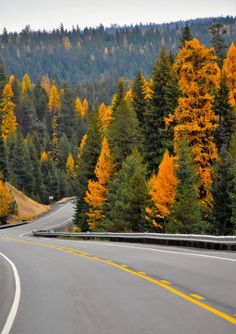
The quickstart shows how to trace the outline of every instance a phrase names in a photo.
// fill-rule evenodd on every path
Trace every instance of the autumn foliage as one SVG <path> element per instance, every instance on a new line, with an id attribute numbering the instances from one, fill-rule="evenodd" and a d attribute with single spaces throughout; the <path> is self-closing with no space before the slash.
<path id="1" fill-rule="evenodd" d="M 216 146 L 214 142 L 214 133 L 218 125 L 218 116 L 215 115 L 212 109 L 214 99 L 213 94 L 214 90 L 219 87 L 220 77 L 220 70 L 216 62 L 217 58 L 214 54 L 214 49 L 208 49 L 200 43 L 196 38 L 191 41 L 187 41 L 177 56 L 176 62 L 174 68 L 180 78 L 179 83 L 181 92 L 181 96 L 178 101 L 178 106 L 173 114 L 166 118 L 166 125 L 174 125 L 174 143 L 176 155 L 178 153 L 178 144 L 183 134 L 187 134 L 189 138 L 192 151 L 201 183 L 199 189 L 199 194 L 203 208 L 208 210 L 212 201 L 211 191 L 212 177 L 212 165 L 216 160 L 218 156 Z"/>
<path id="2" fill-rule="evenodd" d="M 105 202 L 105 193 L 108 189 L 107 184 L 112 177 L 114 173 L 115 169 L 113 161 L 111 159 L 111 155 L 109 145 L 106 137 L 104 137 L 102 144 L 101 152 L 95 169 L 95 173 L 97 180 L 89 180 L 88 187 L 85 200 L 89 206 L 89 210 L 87 214 L 88 218 L 88 223 L 90 230 L 94 230 L 101 219 L 103 215 L 102 210 L 102 206 Z"/>
<path id="3" fill-rule="evenodd" d="M 236 47 L 234 43 L 232 43 L 228 51 L 226 59 L 224 60 L 223 69 L 223 74 L 225 75 L 226 81 L 227 86 L 229 90 L 229 101 L 232 106 L 234 106 L 236 103 Z"/>
<path id="4" fill-rule="evenodd" d="M 175 166 L 174 158 L 170 156 L 168 150 L 164 153 L 163 159 L 159 167 L 158 174 L 152 174 L 148 184 L 149 193 L 154 207 L 146 209 L 147 214 L 155 217 L 156 221 L 153 221 L 154 226 L 158 226 L 158 219 L 166 218 L 171 214 L 171 210 L 175 201 L 176 186 L 178 182 L 174 172 Z"/>
<path id="5" fill-rule="evenodd" d="M 13 200 L 13 197 L 8 188 L 4 185 L 3 181 L 0 180 L 0 220 L 2 216 L 3 217 L 4 217 L 8 215 L 11 201 Z"/>
<path id="6" fill-rule="evenodd" d="M 9 135 L 14 133 L 16 130 L 17 126 L 16 117 L 14 113 L 14 109 L 15 105 L 12 101 L 13 96 L 13 92 L 10 84 L 8 82 L 5 87 L 3 91 L 2 97 L 2 101 L 0 105 L 0 111 L 2 114 L 2 118 L 1 116 L 2 122 L 2 136 L 5 141 Z"/>

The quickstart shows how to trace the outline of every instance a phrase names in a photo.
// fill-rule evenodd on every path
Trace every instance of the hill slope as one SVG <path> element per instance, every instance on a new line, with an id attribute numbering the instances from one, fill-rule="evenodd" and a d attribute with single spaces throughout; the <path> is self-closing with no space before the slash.
<path id="1" fill-rule="evenodd" d="M 7 68 L 9 74 L 13 73 L 17 76 L 21 78 L 25 72 L 30 73 L 32 79 L 35 81 L 40 78 L 43 74 L 48 74 L 50 78 L 77 83 L 83 80 L 101 80 L 107 77 L 120 77 L 133 78 L 139 69 L 143 71 L 145 75 L 149 75 L 151 71 L 153 64 L 163 44 L 174 53 L 176 52 L 180 43 L 181 29 L 186 23 L 190 26 L 193 36 L 197 38 L 209 47 L 211 38 L 209 34 L 209 27 L 216 21 L 224 24 L 226 31 L 226 44 L 236 40 L 236 18 L 231 17 L 219 18 L 210 18 L 190 20 L 185 22 L 181 21 L 177 22 L 159 25 L 155 24 L 120 27 L 105 28 L 101 26 L 97 28 L 86 28 L 80 31 L 79 27 L 74 28 L 70 31 L 64 29 L 62 24 L 61 29 L 56 29 L 51 32 L 43 31 L 32 31 L 28 25 L 21 33 L 9 33 L 5 30 L 0 37 L 0 56 L 2 56 Z"/>
<path id="2" fill-rule="evenodd" d="M 50 206 L 46 205 L 43 205 L 35 201 L 28 197 L 22 192 L 18 190 L 13 186 L 9 184 L 8 185 L 8 186 L 11 191 L 18 206 L 18 215 L 10 220 L 11 221 L 29 220 L 34 218 L 44 213 L 50 209 Z"/>

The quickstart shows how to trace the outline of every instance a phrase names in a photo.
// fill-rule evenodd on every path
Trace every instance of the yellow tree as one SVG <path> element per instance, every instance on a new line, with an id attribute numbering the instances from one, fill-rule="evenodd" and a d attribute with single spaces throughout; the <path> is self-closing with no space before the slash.
<path id="1" fill-rule="evenodd" d="M 10 207 L 10 204 L 13 199 L 13 197 L 8 188 L 4 185 L 2 180 L 0 180 L 0 221 L 8 215 Z"/>
<path id="2" fill-rule="evenodd" d="M 0 105 L 0 109 L 2 122 L 2 136 L 5 141 L 9 135 L 14 133 L 17 127 L 16 117 L 14 113 L 14 109 L 15 105 L 12 101 L 13 96 L 13 92 L 10 84 L 8 82 L 5 87 L 3 91 L 2 97 L 2 101 Z"/>
<path id="3" fill-rule="evenodd" d="M 32 89 L 32 85 L 31 80 L 28 74 L 25 74 L 22 80 L 22 94 L 24 94 L 27 90 L 31 90 Z"/>
<path id="4" fill-rule="evenodd" d="M 89 206 L 89 210 L 87 214 L 88 218 L 88 223 L 90 230 L 96 229 L 103 216 L 102 207 L 106 200 L 105 197 L 105 193 L 108 189 L 107 184 L 112 177 L 114 173 L 115 169 L 113 161 L 111 159 L 111 155 L 109 145 L 106 137 L 105 136 L 102 142 L 101 152 L 95 169 L 95 173 L 97 180 L 89 180 L 85 200 Z"/>
<path id="5" fill-rule="evenodd" d="M 184 47 L 178 53 L 174 69 L 180 77 L 179 85 L 182 94 L 178 101 L 178 106 L 174 112 L 166 120 L 167 126 L 174 125 L 174 144 L 176 153 L 178 156 L 178 144 L 184 133 L 188 135 L 198 175 L 200 179 L 199 195 L 203 209 L 209 211 L 212 200 L 211 190 L 212 180 L 212 165 L 218 157 L 217 150 L 214 140 L 214 133 L 218 125 L 218 116 L 215 115 L 212 109 L 213 101 L 213 91 L 219 87 L 220 77 L 220 70 L 216 62 L 217 58 L 214 53 L 214 49 L 208 49 L 196 39 L 186 42 Z"/>
<path id="6" fill-rule="evenodd" d="M 79 161 L 81 154 L 85 146 L 87 139 L 87 134 L 84 134 L 81 141 L 79 148 L 78 157 L 78 161 Z"/>
<path id="7" fill-rule="evenodd" d="M 66 165 L 66 172 L 68 177 L 72 179 L 74 179 L 76 175 L 75 168 L 75 164 L 74 159 L 71 153 L 70 153 L 67 158 Z"/>
<path id="8" fill-rule="evenodd" d="M 228 51 L 226 59 L 224 60 L 223 67 L 223 73 L 226 79 L 226 83 L 229 90 L 229 102 L 233 107 L 236 103 L 236 47 L 234 43 L 232 42 Z"/>
<path id="9" fill-rule="evenodd" d="M 155 219 L 151 222 L 153 222 L 154 226 L 159 226 L 160 220 L 167 217 L 171 214 L 171 210 L 175 201 L 176 188 L 178 181 L 176 177 L 174 172 L 175 168 L 174 157 L 170 156 L 168 150 L 164 153 L 163 159 L 159 167 L 158 174 L 153 174 L 148 182 L 149 194 L 151 198 L 153 206 L 146 209 L 147 214 L 151 217 Z"/>
<path id="10" fill-rule="evenodd" d="M 112 113 L 111 108 L 107 108 L 103 102 L 100 106 L 99 111 L 99 112 L 100 130 L 102 135 L 105 136 L 107 132 L 107 130 L 111 121 L 112 117 Z"/>
<path id="11" fill-rule="evenodd" d="M 48 155 L 46 151 L 42 151 L 44 152 L 41 152 L 41 156 L 40 160 L 43 161 L 47 161 L 48 159 Z"/>
<path id="12" fill-rule="evenodd" d="M 59 165 L 59 157 L 58 148 L 59 144 L 58 137 L 58 123 L 57 119 L 58 117 L 58 113 L 61 108 L 61 104 L 60 95 L 55 85 L 53 85 L 50 91 L 49 98 L 49 110 L 51 111 L 52 117 L 52 130 L 53 130 L 51 143 L 52 151 L 52 158 L 55 165 Z"/>

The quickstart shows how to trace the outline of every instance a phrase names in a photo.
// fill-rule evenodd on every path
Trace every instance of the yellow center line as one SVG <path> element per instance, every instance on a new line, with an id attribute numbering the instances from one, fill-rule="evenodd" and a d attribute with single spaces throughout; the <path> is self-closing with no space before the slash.
<path id="1" fill-rule="evenodd" d="M 171 283 L 169 281 L 165 280 L 160 280 L 160 282 L 165 284 L 170 285 Z"/>
<path id="2" fill-rule="evenodd" d="M 62 247 L 51 244 L 46 244 L 46 243 L 24 240 L 17 239 L 11 238 L 4 238 L 2 239 L 14 241 L 20 243 L 31 244 L 54 249 L 68 253 L 72 253 L 78 256 L 86 258 L 92 260 L 102 262 L 127 272 L 137 277 L 141 278 L 158 286 L 176 295 L 181 298 L 186 300 L 191 303 L 196 305 L 205 310 L 235 325 L 236 325 L 236 318 L 227 314 L 192 297 L 174 288 L 166 283 L 163 283 L 163 280 L 159 281 L 153 278 L 148 276 L 142 272 L 137 272 L 131 269 L 122 266 L 111 261 L 113 260 L 107 260 L 96 257 L 91 256 L 86 254 L 79 250 L 66 247 Z"/>
<path id="3" fill-rule="evenodd" d="M 146 273 L 141 271 L 137 272 L 138 273 L 144 275 L 146 275 Z"/>
<path id="4" fill-rule="evenodd" d="M 205 300 L 205 298 L 197 294 L 193 294 L 195 293 L 189 295 L 192 296 L 192 297 L 197 299 L 200 300 Z"/>

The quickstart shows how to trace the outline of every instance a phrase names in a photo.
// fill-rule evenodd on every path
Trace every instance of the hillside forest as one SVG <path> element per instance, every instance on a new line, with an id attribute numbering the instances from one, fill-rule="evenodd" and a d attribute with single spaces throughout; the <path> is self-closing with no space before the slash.
<path id="1" fill-rule="evenodd" d="M 105 85 L 96 83 L 98 98 L 86 98 L 85 77 L 95 81 L 99 78 L 94 72 L 94 79 L 85 71 L 80 82 L 75 83 L 80 74 L 75 71 L 75 79 L 54 77 L 48 74 L 46 64 L 44 73 L 35 65 L 35 70 L 21 75 L 22 64 L 37 64 L 41 53 L 29 48 L 29 58 L 20 51 L 17 63 L 12 57 L 15 48 L 23 49 L 27 38 L 29 46 L 44 36 L 50 36 L 52 49 L 56 40 L 57 31 L 50 33 L 25 31 L 21 35 L 4 32 L 7 42 L 12 41 L 12 47 L 2 47 L 0 62 L 0 221 L 5 224 L 10 215 L 18 209 L 6 183 L 10 183 L 38 202 L 46 204 L 64 197 L 76 196 L 74 221 L 80 231 L 107 231 L 215 234 L 235 234 L 236 230 L 236 53 L 235 36 L 229 40 L 229 30 L 224 23 L 230 23 L 233 18 L 225 18 L 212 24 L 207 32 L 207 46 L 200 40 L 187 24 L 181 28 L 181 33 L 172 51 L 165 39 L 161 42 L 156 61 L 150 62 L 152 52 L 146 52 L 145 62 L 152 71 L 142 66 L 138 68 L 132 64 L 139 64 L 135 57 L 114 75 L 119 81 L 115 92 L 106 91 L 104 101 L 100 101 Z M 94 31 L 94 39 L 98 41 L 98 36 L 121 36 L 116 31 L 126 31 L 125 36 L 131 31 L 134 37 L 135 27 L 108 31 L 101 28 Z M 147 31 L 160 31 L 152 26 L 144 28 L 138 27 L 136 38 L 140 42 L 142 36 L 148 44 Z M 72 35 L 80 34 L 85 38 L 85 33 L 75 29 L 64 43 L 73 55 Z M 111 68 L 118 70 L 118 63 L 110 63 Z M 79 85 L 83 86 L 84 94 L 78 94 Z M 79 64 L 82 60 L 78 55 L 74 57 Z M 65 33 L 62 26 L 58 34 Z M 16 68 L 11 73 L 8 68 Z M 112 78 L 112 71 L 109 77 L 108 83 Z M 118 49 L 119 43 L 113 40 Z M 125 61 L 120 53 L 119 58 Z M 88 69 L 92 69 L 87 61 Z M 127 66 L 133 69 L 129 72 Z"/>

